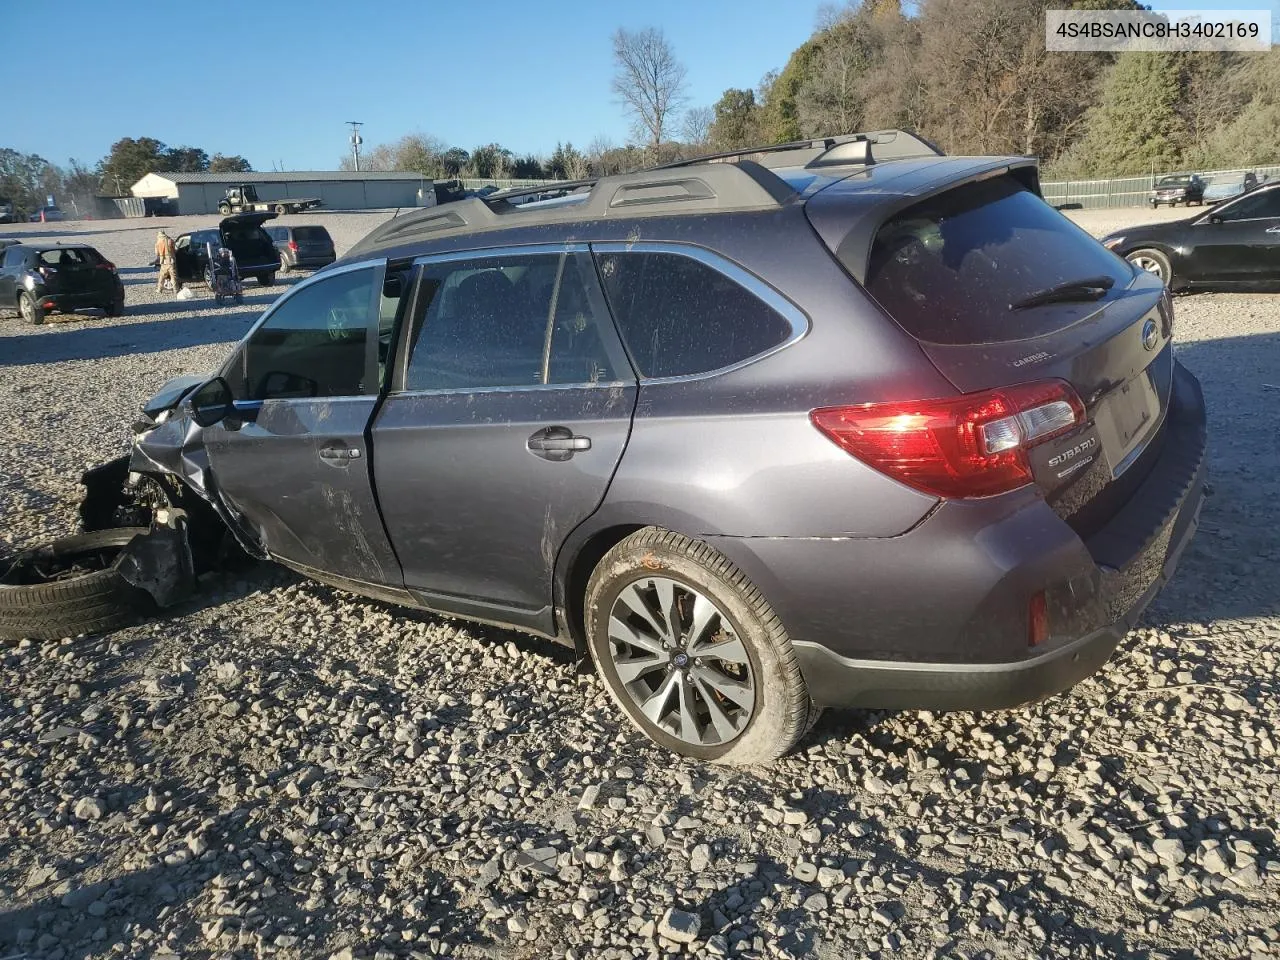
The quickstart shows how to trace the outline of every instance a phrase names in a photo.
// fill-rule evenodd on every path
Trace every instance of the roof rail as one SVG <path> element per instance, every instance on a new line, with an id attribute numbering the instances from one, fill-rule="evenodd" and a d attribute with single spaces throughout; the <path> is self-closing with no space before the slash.
<path id="1" fill-rule="evenodd" d="M 488 198 L 471 197 L 449 202 L 389 220 L 349 251 L 347 255 L 457 233 L 580 220 L 665 215 L 677 212 L 718 212 L 730 210 L 761 210 L 777 208 L 795 199 L 799 194 L 779 176 L 759 164 L 746 160 L 735 164 L 708 164 L 696 169 L 673 169 L 657 168 L 587 180 L 559 182 L 549 190 L 544 186 L 491 194 Z M 509 202 L 511 198 L 532 193 L 565 193 L 583 191 L 583 203 L 529 209 Z"/>
<path id="2" fill-rule="evenodd" d="M 706 155 L 661 165 L 653 169 L 672 169 L 748 157 L 756 159 L 764 166 L 827 166 L 849 164 L 868 164 L 891 159 L 945 155 L 936 145 L 912 132 L 898 129 L 876 130 L 769 145 L 762 145 Z"/>

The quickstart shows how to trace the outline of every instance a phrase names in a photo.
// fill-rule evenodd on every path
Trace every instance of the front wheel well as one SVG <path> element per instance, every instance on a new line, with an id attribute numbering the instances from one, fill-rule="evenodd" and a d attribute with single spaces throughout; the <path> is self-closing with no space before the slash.
<path id="1" fill-rule="evenodd" d="M 597 531 L 578 549 L 569 566 L 565 580 L 565 594 L 562 600 L 565 613 L 565 625 L 578 655 L 584 658 L 589 656 L 589 647 L 586 642 L 584 601 L 587 585 L 594 570 L 606 553 L 625 538 L 646 526 L 645 524 L 620 524 Z"/>

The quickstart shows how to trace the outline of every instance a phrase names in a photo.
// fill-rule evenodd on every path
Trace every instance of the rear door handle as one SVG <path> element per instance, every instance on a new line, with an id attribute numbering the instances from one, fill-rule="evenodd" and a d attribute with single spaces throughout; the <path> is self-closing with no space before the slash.
<path id="1" fill-rule="evenodd" d="M 562 426 L 554 426 L 542 429 L 530 436 L 527 442 L 527 448 L 536 455 L 548 460 L 557 462 L 570 459 L 575 453 L 591 449 L 591 441 L 589 437 L 574 435 L 570 429 Z"/>
<path id="2" fill-rule="evenodd" d="M 334 445 L 330 445 L 321 449 L 318 454 L 320 460 L 335 466 L 341 466 L 353 460 L 361 459 L 362 452 L 359 448 Z"/>

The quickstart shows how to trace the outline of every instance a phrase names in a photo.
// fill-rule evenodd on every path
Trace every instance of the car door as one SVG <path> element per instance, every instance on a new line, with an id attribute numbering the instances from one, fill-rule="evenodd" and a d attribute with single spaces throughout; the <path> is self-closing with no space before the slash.
<path id="1" fill-rule="evenodd" d="M 206 430 L 204 442 L 219 495 L 272 556 L 293 566 L 366 584 L 400 586 L 399 566 L 382 526 L 371 483 L 366 428 L 376 404 L 378 388 L 377 324 L 384 297 L 384 263 L 361 263 L 297 285 L 265 314 L 222 371 L 236 399 L 236 416 Z"/>
<path id="2" fill-rule="evenodd" d="M 446 256 L 423 261 L 413 323 L 406 324 L 398 369 L 372 429 L 375 483 L 385 522 L 404 572 L 406 587 L 432 608 L 544 630 L 551 628 L 552 576 L 557 552 L 571 530 L 593 513 L 602 501 L 627 442 L 638 388 L 610 320 L 586 244 L 526 247 Z"/>
<path id="3" fill-rule="evenodd" d="M 20 278 L 25 271 L 24 266 L 27 249 L 19 246 L 11 246 L 3 251 L 3 258 L 0 267 L 0 305 L 13 310 L 17 300 L 17 295 Z"/>
<path id="4" fill-rule="evenodd" d="M 1217 207 L 1196 222 L 1192 229 L 1194 252 L 1188 259 L 1188 278 L 1207 282 L 1270 282 L 1280 280 L 1280 187 L 1253 191 Z"/>

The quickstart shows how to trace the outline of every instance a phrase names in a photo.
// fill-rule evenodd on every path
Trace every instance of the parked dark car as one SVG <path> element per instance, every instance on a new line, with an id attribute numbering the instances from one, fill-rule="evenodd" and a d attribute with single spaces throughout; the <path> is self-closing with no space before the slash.
<path id="1" fill-rule="evenodd" d="M 212 378 L 174 381 L 145 408 L 128 469 L 177 476 L 211 504 L 246 550 L 356 593 L 559 638 L 593 660 L 618 708 L 652 740 L 690 756 L 726 763 L 765 762 L 793 746 L 821 705 L 950 709 L 1006 707 L 1059 692 L 1098 669 L 1174 571 L 1204 499 L 1205 410 L 1197 380 L 1174 359 L 1172 302 L 1160 282 L 1106 250 L 1041 200 L 1034 158 L 944 157 L 912 134 L 888 131 L 750 151 L 737 162 L 695 162 L 599 179 L 539 204 L 470 198 L 384 223 L 335 265 L 299 283 L 270 307 Z"/>
<path id="2" fill-rule="evenodd" d="M 1156 276 L 1174 290 L 1205 289 L 1263 289 L 1280 285 L 1280 183 L 1264 185 L 1231 200 L 1216 205 L 1192 218 L 1125 228 L 1102 239 L 1103 245 Z"/>
<path id="3" fill-rule="evenodd" d="M 66 215 L 60 208 L 49 206 L 43 206 L 38 208 L 28 218 L 28 222 L 61 222 L 67 219 Z"/>
<path id="4" fill-rule="evenodd" d="M 27 323 L 41 324 L 50 312 L 68 313 L 87 308 L 103 309 L 109 316 L 119 316 L 124 312 L 125 290 L 114 265 L 92 247 L 84 244 L 19 243 L 5 246 L 0 261 L 0 304 L 17 311 Z"/>
<path id="5" fill-rule="evenodd" d="M 1204 191 L 1203 198 L 1205 202 L 1215 204 L 1232 198 L 1256 188 L 1260 184 L 1256 174 L 1249 172 L 1216 176 L 1208 183 Z"/>
<path id="6" fill-rule="evenodd" d="M 1197 175 L 1175 175 L 1164 177 L 1157 181 L 1150 194 L 1149 201 L 1153 209 L 1165 203 L 1174 206 L 1180 203 L 1188 205 L 1192 203 L 1204 204 L 1205 181 Z"/>
<path id="7" fill-rule="evenodd" d="M 324 226 L 314 225 L 291 226 L 287 224 L 266 228 L 279 255 L 280 269 L 287 273 L 298 268 L 320 268 L 336 261 L 336 254 L 332 238 Z"/>
<path id="8" fill-rule="evenodd" d="M 275 213 L 260 213 L 234 214 L 220 221 L 218 228 L 183 233 L 175 238 L 175 266 L 180 280 L 184 282 L 203 282 L 207 280 L 209 244 L 213 244 L 213 253 L 224 247 L 230 248 L 236 259 L 241 276 L 254 276 L 263 287 L 273 285 L 280 260 L 271 236 L 263 229 L 262 223 L 274 218 Z M 158 261 L 152 260 L 152 266 L 158 266 Z"/>

